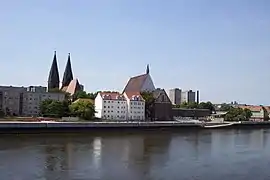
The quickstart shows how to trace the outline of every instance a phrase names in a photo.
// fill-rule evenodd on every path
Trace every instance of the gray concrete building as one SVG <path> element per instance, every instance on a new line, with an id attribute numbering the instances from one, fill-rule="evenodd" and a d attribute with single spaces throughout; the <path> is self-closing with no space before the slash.
<path id="1" fill-rule="evenodd" d="M 173 88 L 175 89 L 170 89 L 169 92 L 169 97 L 173 105 L 177 105 L 181 104 L 181 96 L 182 90 L 178 88 Z"/>
<path id="2" fill-rule="evenodd" d="M 46 87 L 38 86 L 20 87 L 6 86 L 0 86 L 0 110 L 4 112 L 6 114 L 20 116 L 38 116 L 40 111 L 39 108 L 41 102 L 46 99 L 51 99 L 56 100 L 63 101 L 65 97 L 65 93 L 51 92 L 47 92 L 47 88 Z"/>
<path id="3" fill-rule="evenodd" d="M 193 92 L 195 91 L 190 90 L 186 91 L 182 91 L 182 90 L 178 88 L 173 88 L 175 89 L 170 89 L 169 92 L 169 97 L 173 105 L 178 105 L 184 102 L 195 102 L 199 103 L 199 91 Z"/>
<path id="4" fill-rule="evenodd" d="M 190 103 L 191 102 L 197 102 L 195 101 L 196 97 L 196 93 L 191 90 L 187 90 L 189 91 L 182 91 L 181 96 L 181 103 L 186 102 Z"/>

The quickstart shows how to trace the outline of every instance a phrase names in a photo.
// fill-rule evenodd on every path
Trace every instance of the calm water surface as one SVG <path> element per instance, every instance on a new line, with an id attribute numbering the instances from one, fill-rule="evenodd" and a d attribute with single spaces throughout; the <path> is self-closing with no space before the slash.
<path id="1" fill-rule="evenodd" d="M 86 180 L 90 179 L 119 180 L 160 180 L 164 179 L 173 180 L 192 179 L 211 180 L 243 179 L 256 180 L 265 180 L 270 179 L 270 129 L 258 129 L 254 130 L 211 130 L 172 132 L 143 132 L 143 131 L 131 133 L 94 133 L 74 134 L 14 135 L 1 135 L 0 142 L 0 180 Z"/>

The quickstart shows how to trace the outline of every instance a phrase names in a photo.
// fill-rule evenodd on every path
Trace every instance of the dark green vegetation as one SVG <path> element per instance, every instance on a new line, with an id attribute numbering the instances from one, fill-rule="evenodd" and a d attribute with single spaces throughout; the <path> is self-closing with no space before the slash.
<path id="1" fill-rule="evenodd" d="M 73 96 L 73 100 L 76 100 L 80 98 L 86 99 L 90 99 L 94 100 L 96 97 L 98 93 L 99 92 L 93 93 L 88 93 L 84 91 L 80 91 L 76 92 Z"/>
<path id="2" fill-rule="evenodd" d="M 153 120 L 154 116 L 154 109 L 155 99 L 152 92 L 142 92 L 141 95 L 145 101 L 145 118 L 148 119 Z"/>
<path id="3" fill-rule="evenodd" d="M 224 120 L 229 121 L 248 121 L 251 117 L 252 116 L 252 112 L 248 109 L 236 108 L 231 107 L 227 113 L 224 118 Z"/>
<path id="4" fill-rule="evenodd" d="M 208 109 L 213 112 L 214 111 L 215 111 L 214 105 L 210 102 L 209 101 L 207 102 L 203 102 L 199 103 L 199 104 L 195 102 L 191 102 L 189 103 L 185 102 L 179 105 L 175 105 L 174 108 L 178 108 L 191 109 Z"/>
<path id="5" fill-rule="evenodd" d="M 84 91 L 77 91 L 72 97 L 68 94 L 66 94 L 65 100 L 62 102 L 54 100 L 45 100 L 41 103 L 40 108 L 40 115 L 46 117 L 53 117 L 58 118 L 71 116 L 78 117 L 84 120 L 89 120 L 94 119 L 95 109 L 93 104 L 89 101 L 78 101 L 78 102 L 75 100 L 82 99 L 89 99 L 94 100 L 98 92 L 94 93 L 88 93 Z"/>

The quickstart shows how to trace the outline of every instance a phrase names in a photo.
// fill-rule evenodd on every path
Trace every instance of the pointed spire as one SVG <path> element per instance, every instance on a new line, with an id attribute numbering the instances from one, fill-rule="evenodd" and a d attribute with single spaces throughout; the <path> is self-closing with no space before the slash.
<path id="1" fill-rule="evenodd" d="M 67 62 L 63 76 L 62 85 L 62 87 L 68 86 L 73 79 L 73 75 L 71 66 L 70 53 L 68 54 L 68 58 Z"/>
<path id="2" fill-rule="evenodd" d="M 58 90 L 59 88 L 59 84 L 60 80 L 59 79 L 59 74 L 57 62 L 56 51 L 54 51 L 54 55 L 53 60 L 49 74 L 48 81 L 48 90 L 57 88 Z"/>
<path id="3" fill-rule="evenodd" d="M 149 69 L 149 64 L 147 64 L 146 73 L 147 74 L 149 74 L 150 70 Z"/>

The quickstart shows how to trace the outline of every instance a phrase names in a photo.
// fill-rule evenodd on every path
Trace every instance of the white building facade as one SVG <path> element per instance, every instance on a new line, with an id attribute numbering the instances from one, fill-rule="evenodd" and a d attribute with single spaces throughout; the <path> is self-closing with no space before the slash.
<path id="1" fill-rule="evenodd" d="M 98 93 L 96 98 L 95 99 L 95 111 L 96 111 L 95 115 L 97 118 L 113 120 L 126 120 L 127 118 L 127 102 L 124 96 L 121 94 L 117 92 L 101 92 L 99 93 Z"/>
<path id="2" fill-rule="evenodd" d="M 125 91 L 124 95 L 127 101 L 127 111 L 128 117 L 127 115 L 128 120 L 145 120 L 145 102 L 140 93 L 126 92 Z"/>

